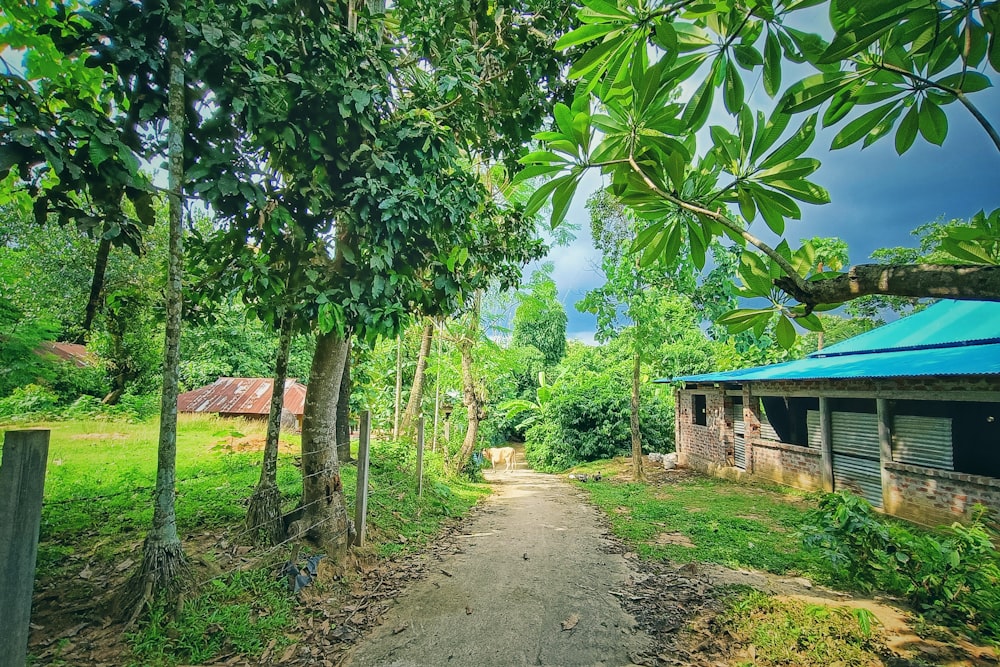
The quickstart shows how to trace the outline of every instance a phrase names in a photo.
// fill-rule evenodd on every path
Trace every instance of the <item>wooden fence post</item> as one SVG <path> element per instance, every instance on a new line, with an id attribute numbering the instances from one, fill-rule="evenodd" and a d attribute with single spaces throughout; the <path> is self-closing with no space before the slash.
<path id="1" fill-rule="evenodd" d="M 825 397 L 819 397 L 819 411 L 821 431 L 820 435 L 821 455 L 821 479 L 823 490 L 832 493 L 835 489 L 835 479 L 833 470 L 832 431 L 832 418 L 829 399 Z"/>
<path id="2" fill-rule="evenodd" d="M 0 633 L 0 666 L 23 667 L 26 663 L 31 607 L 46 465 L 50 434 L 49 430 L 6 431 L 0 469 L 0 619 L 3 619 L 4 631 Z"/>
<path id="3" fill-rule="evenodd" d="M 417 422 L 417 485 L 418 497 L 422 495 L 423 454 L 424 448 L 424 419 L 421 415 Z"/>
<path id="4" fill-rule="evenodd" d="M 368 483 L 370 436 L 371 425 L 370 412 L 366 410 L 361 413 L 359 427 L 359 443 L 357 465 L 357 476 L 355 522 L 355 546 L 363 546 L 366 527 L 366 518 L 368 495 Z"/>

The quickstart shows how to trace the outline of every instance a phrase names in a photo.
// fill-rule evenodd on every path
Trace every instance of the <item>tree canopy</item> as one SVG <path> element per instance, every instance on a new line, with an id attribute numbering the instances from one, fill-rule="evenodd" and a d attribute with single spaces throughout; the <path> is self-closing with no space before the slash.
<path id="1" fill-rule="evenodd" d="M 943 247 L 949 254 L 946 264 L 858 265 L 839 271 L 818 268 L 815 247 L 807 243 L 795 249 L 785 240 L 772 247 L 751 230 L 760 223 L 781 237 L 788 221 L 802 218 L 801 204 L 828 204 L 828 192 L 810 179 L 821 163 L 806 155 L 819 125 L 840 127 L 831 148 L 871 143 L 894 133 L 896 150 L 903 155 L 918 139 L 941 145 L 948 133 L 946 106 L 958 101 L 1000 152 L 1000 135 L 974 100 L 1000 68 L 1000 16 L 997 3 L 845 0 L 665 2 L 586 0 L 576 16 L 582 25 L 561 38 L 556 48 L 586 48 L 569 72 L 579 83 L 572 105 L 555 105 L 555 129 L 535 135 L 542 148 L 523 158 L 519 178 L 548 177 L 529 202 L 529 212 L 551 199 L 553 225 L 563 220 L 584 171 L 597 169 L 607 176 L 610 190 L 645 223 L 632 242 L 645 263 L 684 252 L 701 268 L 712 240 L 725 237 L 748 249 L 741 254 L 742 296 L 768 299 L 768 307 L 733 312 L 721 318 L 736 331 L 764 327 L 774 319 L 783 346 L 795 341 L 794 320 L 807 329 L 821 328 L 815 313 L 867 294 L 1000 299 L 1000 270 L 992 258 L 999 212 L 984 213 Z M 761 76 L 765 93 L 775 100 L 771 113 L 750 107 L 744 81 L 746 76 Z M 830 40 L 801 28 L 804 15 L 814 21 L 820 5 L 828 10 Z M 709 127 L 710 144 L 699 150 L 697 134 L 719 104 L 733 121 Z M 786 69 L 803 63 L 816 72 L 785 86 Z M 681 85 L 690 92 L 685 99 L 675 99 Z"/>

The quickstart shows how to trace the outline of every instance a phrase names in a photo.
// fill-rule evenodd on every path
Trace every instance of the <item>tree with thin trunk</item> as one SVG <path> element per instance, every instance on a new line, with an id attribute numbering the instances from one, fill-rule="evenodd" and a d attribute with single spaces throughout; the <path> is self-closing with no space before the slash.
<path id="1" fill-rule="evenodd" d="M 163 593 L 169 598 L 179 598 L 187 584 L 188 567 L 177 530 L 175 503 L 178 376 L 182 301 L 183 239 L 184 136 L 185 114 L 184 100 L 185 78 L 184 46 L 185 36 L 183 0 L 171 0 L 167 56 L 169 67 L 168 110 L 169 123 L 168 152 L 169 259 L 166 299 L 166 324 L 156 480 L 154 494 L 153 524 L 144 542 L 141 566 L 128 579 L 119 598 L 119 608 L 130 624 Z"/>
<path id="2" fill-rule="evenodd" d="M 350 404 L 352 389 L 351 371 L 352 363 L 352 357 L 350 351 L 345 361 L 343 377 L 341 383 L 337 409 L 337 449 L 340 462 L 348 462 L 352 461 L 350 439 L 351 430 L 350 415 Z"/>
<path id="3" fill-rule="evenodd" d="M 284 538 L 285 532 L 281 514 L 281 493 L 277 483 L 277 463 L 279 450 L 281 425 L 290 346 L 293 327 L 293 314 L 286 310 L 280 318 L 278 347 L 273 378 L 267 431 L 260 478 L 250 499 L 245 521 L 246 529 L 253 540 L 265 545 L 279 544 Z"/>
<path id="4" fill-rule="evenodd" d="M 402 335 L 397 335 L 397 348 L 396 353 L 395 376 L 394 408 L 393 417 L 393 429 L 392 434 L 394 439 L 398 439 L 400 434 L 400 428 L 402 393 Z"/>
<path id="5" fill-rule="evenodd" d="M 481 330 L 479 325 L 481 295 L 477 294 L 469 311 L 456 326 L 455 343 L 461 356 L 462 392 L 463 404 L 466 408 L 467 418 L 467 430 L 458 454 L 451 461 L 451 470 L 455 474 L 461 471 L 473 453 L 477 441 L 480 422 L 486 418 L 482 386 L 475 376 L 474 366 L 473 349 L 479 339 Z"/>
<path id="6" fill-rule="evenodd" d="M 405 436 L 411 436 L 416 426 L 416 421 L 421 411 L 424 389 L 426 381 L 426 372 L 434 331 L 433 319 L 427 318 L 424 323 L 412 387 L 400 427 L 400 433 Z"/>

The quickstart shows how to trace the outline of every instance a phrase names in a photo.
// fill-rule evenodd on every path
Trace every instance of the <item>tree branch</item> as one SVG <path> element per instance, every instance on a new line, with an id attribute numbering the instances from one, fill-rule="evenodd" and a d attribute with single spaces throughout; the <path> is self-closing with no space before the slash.
<path id="1" fill-rule="evenodd" d="M 990 137 L 998 151 L 1000 151 L 1000 135 L 985 116 L 968 98 L 961 90 L 951 88 L 897 66 L 883 62 L 872 62 L 873 67 L 897 74 L 930 87 L 943 91 L 955 96 L 969 111 Z"/>
<path id="2" fill-rule="evenodd" d="M 809 306 L 846 302 L 867 295 L 889 295 L 905 297 L 1000 301 L 1000 266 L 978 265 L 943 265 L 917 264 L 897 265 L 864 264 L 851 267 L 848 271 L 832 279 L 809 282 L 795 281 L 786 276 L 774 280 L 775 285 L 796 300 Z"/>
<path id="3" fill-rule="evenodd" d="M 659 196 L 688 211 L 705 216 L 722 225 L 754 246 L 774 261 L 785 272 L 787 280 L 799 290 L 808 290 L 809 285 L 796 271 L 788 260 L 760 239 L 730 220 L 724 215 L 716 211 L 699 206 L 686 201 L 658 187 L 652 180 L 641 168 L 631 155 L 628 160 L 631 167 L 643 180 L 650 189 Z"/>

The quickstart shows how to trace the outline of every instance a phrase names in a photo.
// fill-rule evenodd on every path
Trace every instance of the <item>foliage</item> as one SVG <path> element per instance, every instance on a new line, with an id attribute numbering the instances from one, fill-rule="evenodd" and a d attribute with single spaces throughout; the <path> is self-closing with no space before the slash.
<path id="1" fill-rule="evenodd" d="M 753 646 L 755 650 L 753 665 L 766 666 L 795 665 L 805 667 L 824 667 L 831 664 L 862 666 L 882 663 L 882 656 L 886 649 L 882 643 L 875 616 L 868 609 L 825 605 L 772 597 L 753 589 L 745 589 L 730 594 L 725 612 L 714 621 L 721 631 L 731 633 L 735 641 Z"/>
<path id="2" fill-rule="evenodd" d="M 559 362 L 565 353 L 567 317 L 564 307 L 559 301 L 555 282 L 551 276 L 554 264 L 548 263 L 531 275 L 522 291 L 518 293 L 519 304 L 514 314 L 512 344 L 515 348 L 532 346 L 538 349 L 543 355 L 546 365 L 553 366 Z"/>
<path id="3" fill-rule="evenodd" d="M 59 396 L 46 387 L 35 384 L 29 384 L 22 387 L 17 387 L 7 396 L 0 399 L 0 419 L 11 421 L 25 421 L 49 418 L 56 412 L 59 401 Z"/>
<path id="4" fill-rule="evenodd" d="M 525 454 L 529 463 L 537 469 L 549 471 L 562 470 L 577 463 L 627 453 L 632 448 L 629 421 L 631 390 L 631 362 L 626 351 L 571 346 L 569 354 L 558 370 L 560 379 L 551 384 L 549 400 L 539 405 L 541 419 L 526 432 Z M 644 447 L 651 451 L 673 451 L 673 401 L 669 391 L 657 385 L 644 383 L 640 419 Z"/>
<path id="5" fill-rule="evenodd" d="M 961 627 L 997 641 L 1000 635 L 1000 555 L 992 544 L 985 520 L 985 507 L 977 507 L 967 524 L 955 523 L 939 534 L 919 532 L 877 515 L 868 502 L 847 492 L 824 495 L 803 530 L 804 543 L 829 560 L 832 573 L 851 585 L 869 589 L 876 588 L 906 596 L 918 611 L 933 621 Z"/>
<path id="6" fill-rule="evenodd" d="M 582 25 L 559 39 L 556 49 L 585 48 L 569 72 L 579 83 L 573 103 L 554 106 L 555 128 L 536 135 L 541 148 L 523 158 L 520 179 L 547 177 L 527 204 L 531 213 L 552 199 L 552 225 L 560 224 L 584 173 L 593 168 L 604 174 L 609 189 L 645 223 L 631 245 L 644 267 L 663 257 L 672 260 L 683 251 L 700 270 L 712 241 L 726 237 L 745 249 L 740 260 L 741 297 L 766 299 L 767 306 L 733 312 L 719 320 L 736 332 L 773 326 L 777 342 L 787 350 L 794 342 L 797 324 L 810 331 L 822 327 L 814 313 L 865 294 L 890 293 L 905 296 L 934 296 L 948 283 L 947 295 L 969 298 L 1000 295 L 999 274 L 990 262 L 995 235 L 987 231 L 954 239 L 952 245 L 970 270 L 914 266 L 886 287 L 882 267 L 855 268 L 851 275 L 818 268 L 816 248 L 808 242 L 795 249 L 782 239 L 773 247 L 748 229 L 757 220 L 781 238 L 788 222 L 802 218 L 801 204 L 828 204 L 828 192 L 810 179 L 821 163 L 805 155 L 821 127 L 841 126 L 830 147 L 837 150 L 861 141 L 866 146 L 894 132 L 896 152 L 905 153 L 918 137 L 940 146 L 949 131 L 945 106 L 959 100 L 1000 151 L 1000 135 L 971 98 L 989 86 L 1000 63 L 996 3 L 985 1 L 928 3 L 813 0 L 781 3 L 722 0 L 700 4 L 585 0 L 577 15 Z M 775 101 L 771 112 L 750 108 L 743 73 L 762 78 L 764 92 Z M 710 145 L 698 151 L 696 135 L 720 105 L 732 120 L 709 127 Z M 815 28 L 815 5 L 827 5 L 832 42 L 800 28 Z M 808 64 L 816 71 L 783 88 L 784 69 Z M 686 99 L 676 100 L 677 89 L 688 91 Z"/>
<path id="7" fill-rule="evenodd" d="M 8 395 L 13 389 L 26 384 L 51 379 L 54 375 L 53 363 L 37 353 L 43 341 L 54 340 L 54 327 L 42 321 L 27 320 L 21 310 L 0 293 L 0 397 Z"/>

